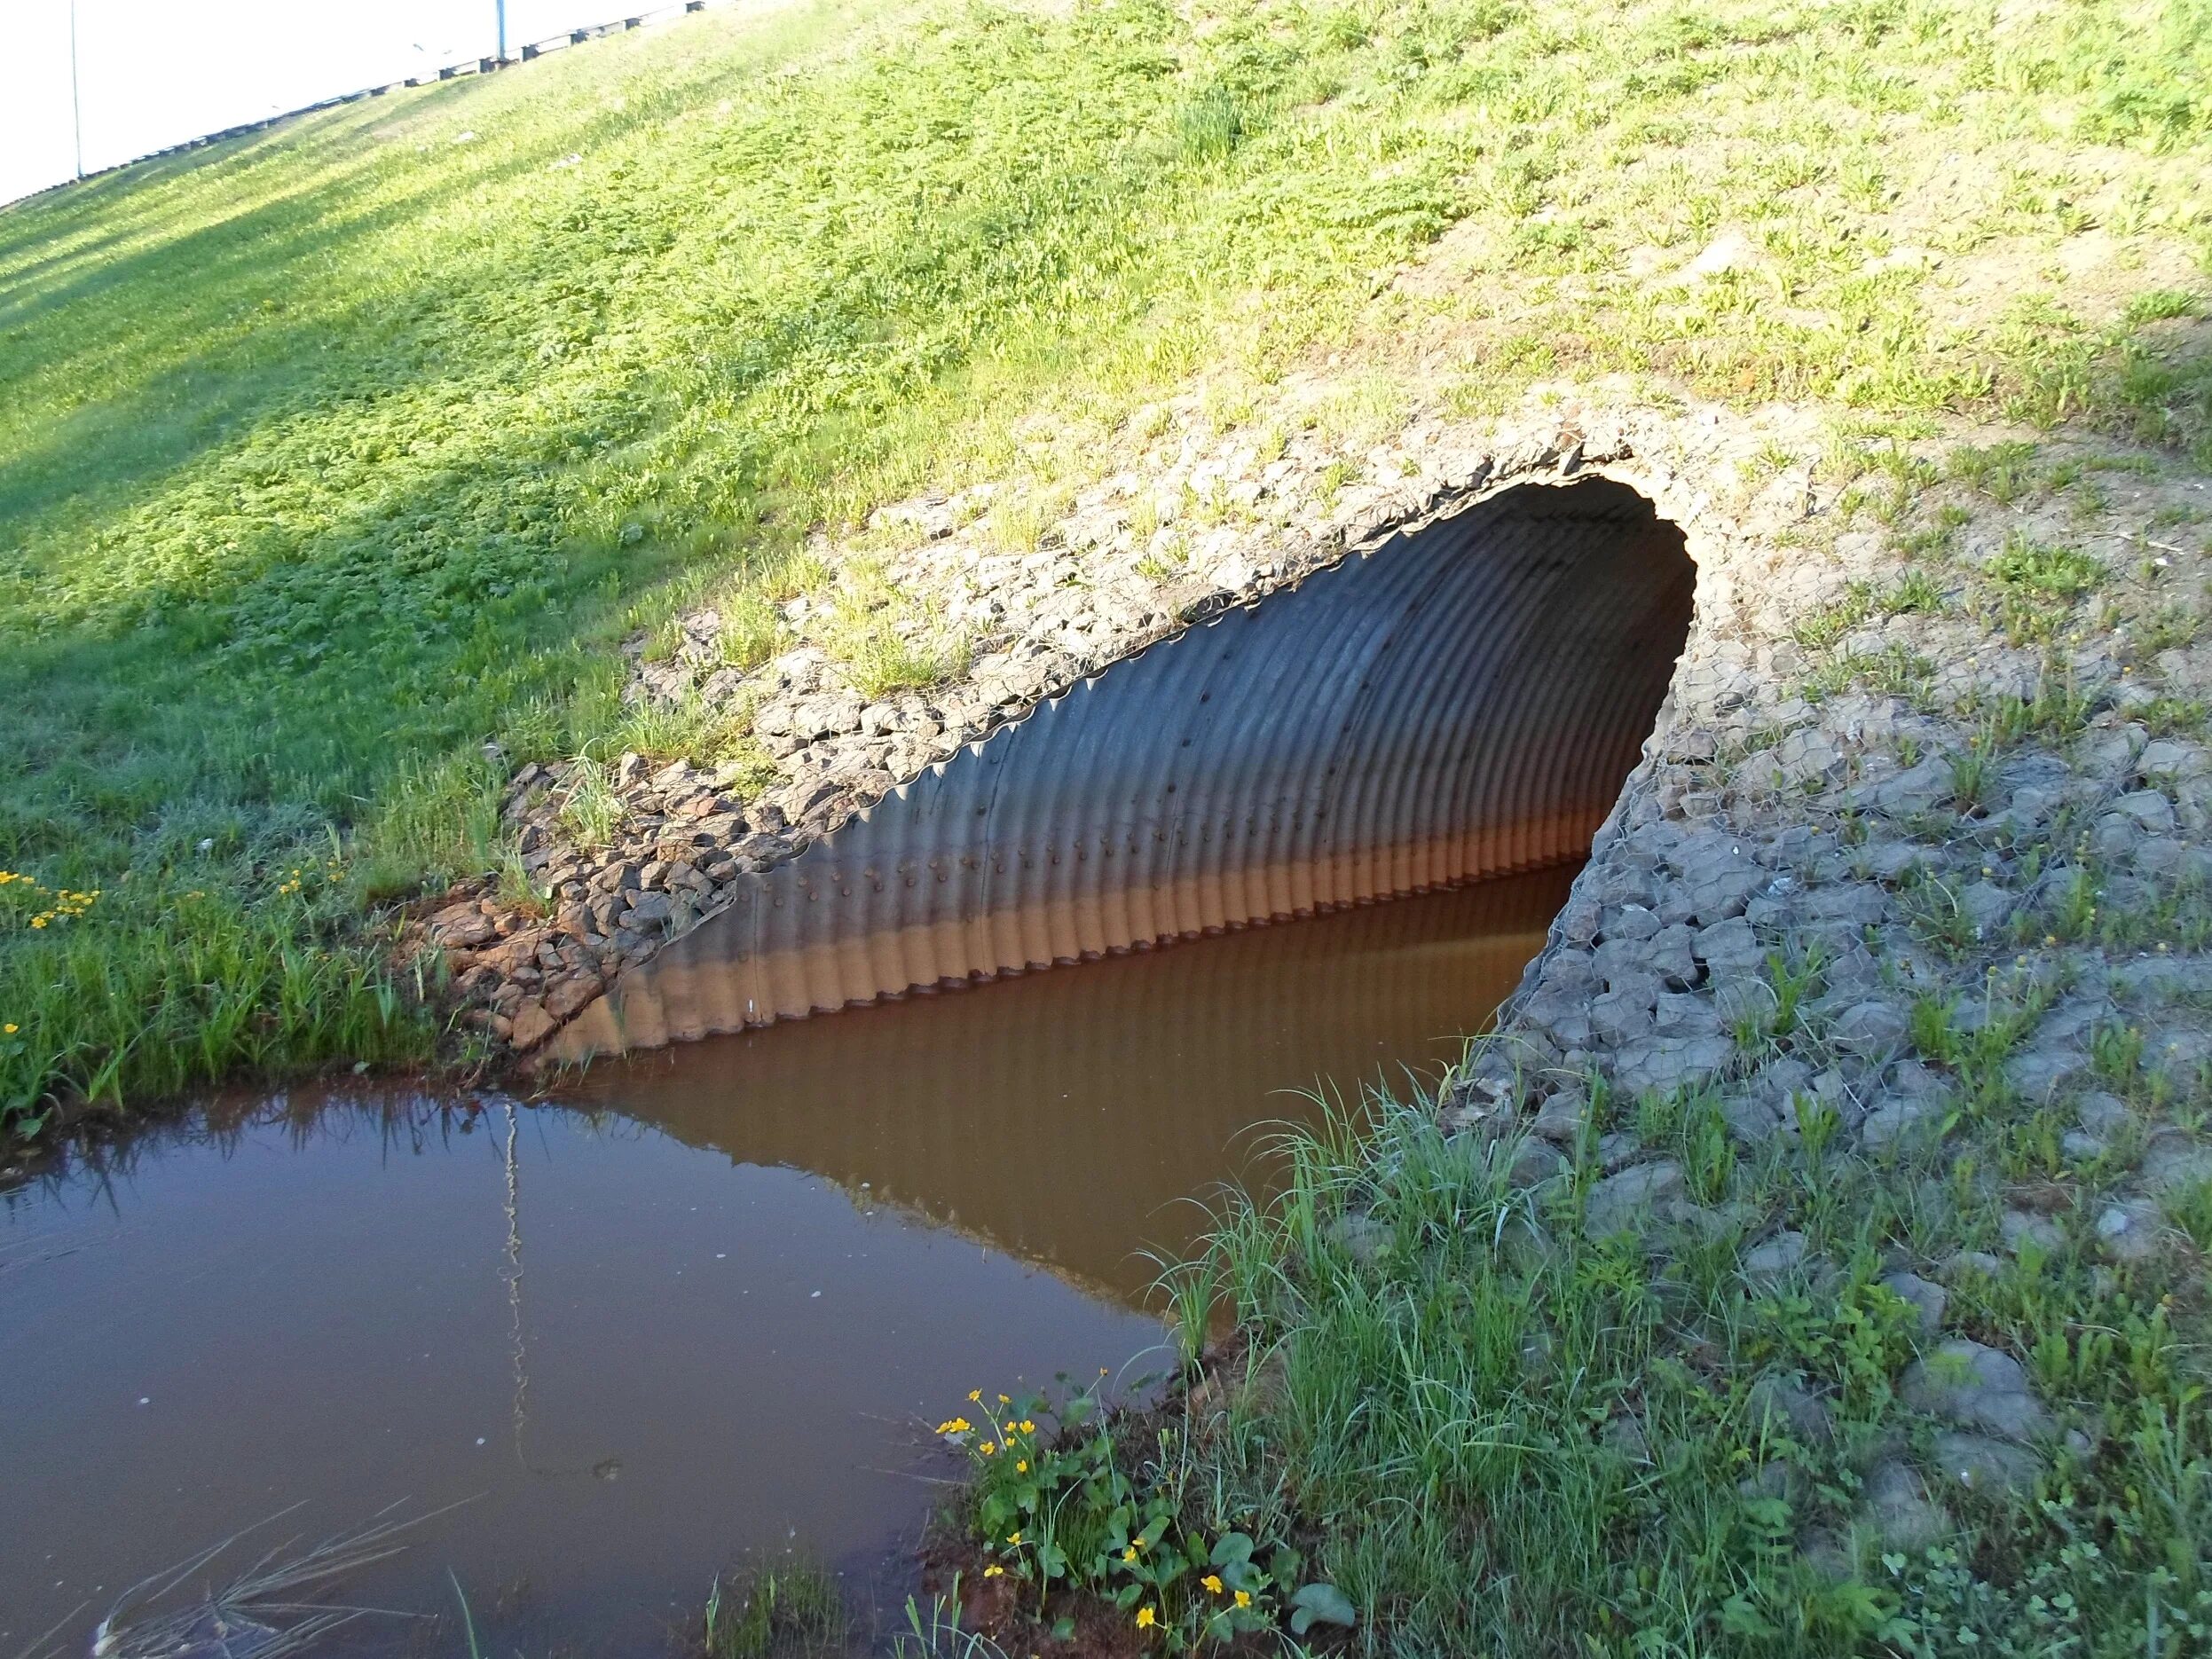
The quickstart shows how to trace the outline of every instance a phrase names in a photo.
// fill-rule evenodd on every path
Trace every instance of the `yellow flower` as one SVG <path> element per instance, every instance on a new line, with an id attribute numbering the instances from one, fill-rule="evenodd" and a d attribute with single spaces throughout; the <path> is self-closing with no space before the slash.
<path id="1" fill-rule="evenodd" d="M 994 1563 L 985 1568 L 983 1576 L 988 1578 L 1003 1576 L 1004 1571 L 1003 1567 Z"/>
<path id="2" fill-rule="evenodd" d="M 1216 1596 L 1223 1593 L 1224 1586 L 1222 1579 L 1216 1574 L 1208 1574 L 1200 1580 L 1202 1586 Z"/>
<path id="3" fill-rule="evenodd" d="M 1035 1426 L 1033 1420 L 1025 1419 L 1019 1425 L 1020 1431 L 1025 1434 L 1034 1434 L 1035 1430 Z"/>
<path id="4" fill-rule="evenodd" d="M 0 1026 L 0 1034 L 10 1035 L 15 1034 L 19 1029 L 18 1025 L 12 1022 L 9 1022 Z"/>
<path id="5" fill-rule="evenodd" d="M 1023 1535 L 1019 1529 L 1008 1536 L 1007 1543 L 1013 1545 L 1019 1545 L 1023 1541 Z"/>
<path id="6" fill-rule="evenodd" d="M 1121 1559 L 1126 1563 L 1133 1562 L 1137 1560 L 1137 1549 L 1133 1545 L 1125 1548 Z"/>
<path id="7" fill-rule="evenodd" d="M 1235 1593 L 1235 1603 L 1240 1608 L 1248 1608 L 1251 1604 L 1251 1597 L 1248 1592 L 1240 1589 Z"/>
<path id="8" fill-rule="evenodd" d="M 967 1432 L 972 1427 L 965 1418 L 956 1416 L 939 1425 L 936 1431 L 941 1435 Z"/>
<path id="9" fill-rule="evenodd" d="M 995 1456 L 997 1449 L 995 1443 L 988 1441 L 981 1443 L 979 1450 L 983 1456 L 987 1457 Z"/>
<path id="10" fill-rule="evenodd" d="M 981 1395 L 980 1390 L 971 1390 L 967 1397 L 973 1403 L 980 1403 Z"/>
<path id="11" fill-rule="evenodd" d="M 998 1402 L 1003 1404 L 1007 1403 L 1011 1403 L 1010 1397 L 1006 1394 L 1002 1393 L 997 1396 Z"/>
<path id="12" fill-rule="evenodd" d="M 1153 1627 L 1157 1622 L 1153 1608 L 1148 1605 L 1140 1608 L 1137 1616 L 1136 1622 L 1137 1627 L 1141 1630 Z"/>
<path id="13" fill-rule="evenodd" d="M 1025 1474 L 1028 1472 L 1029 1466 L 1027 1460 L 1021 1460 L 1017 1462 L 1016 1467 L 1019 1474 Z"/>

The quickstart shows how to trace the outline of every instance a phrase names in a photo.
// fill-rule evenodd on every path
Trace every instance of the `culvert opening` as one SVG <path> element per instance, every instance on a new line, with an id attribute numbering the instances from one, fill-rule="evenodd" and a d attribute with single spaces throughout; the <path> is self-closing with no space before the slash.
<path id="1" fill-rule="evenodd" d="M 1689 634 L 1696 575 L 1681 532 L 1626 484 L 1593 479 L 1515 488 L 1397 532 L 1287 590 L 1226 613 L 1120 663 L 927 772 L 789 863 L 741 881 L 724 907 L 619 980 L 555 1041 L 560 1058 L 653 1046 L 1582 859 L 1641 754 Z"/>

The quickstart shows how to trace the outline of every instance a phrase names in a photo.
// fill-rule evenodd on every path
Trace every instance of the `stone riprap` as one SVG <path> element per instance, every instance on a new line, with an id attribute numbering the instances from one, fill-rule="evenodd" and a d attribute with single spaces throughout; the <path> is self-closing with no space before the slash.
<path id="1" fill-rule="evenodd" d="M 1956 483 L 1916 461 L 1893 526 L 1816 499 L 1799 531 L 1732 519 L 1792 550 L 1775 591 L 1752 598 L 1739 574 L 1732 619 L 1705 602 L 1659 726 L 1547 944 L 1485 1043 L 1447 1088 L 1444 1121 L 1466 1135 L 1541 1137 L 1595 1163 L 1580 1214 L 1590 1237 L 1632 1235 L 1658 1252 L 1702 1238 L 1746 1237 L 1736 1267 L 1746 1285 L 1819 1297 L 1845 1265 L 1724 1197 L 1703 1205 L 1676 1143 L 1647 1145 L 1621 1123 L 1653 1100 L 1712 1103 L 1740 1159 L 1806 1171 L 1840 1151 L 1905 1183 L 1928 1243 L 1889 1246 L 1884 1282 L 1917 1316 L 1921 1349 L 1895 1381 L 1903 1428 L 1857 1450 L 1855 1530 L 1873 1548 L 1914 1553 L 1942 1539 L 1976 1503 L 2027 1499 L 2068 1460 L 2093 1459 L 2110 1426 L 2066 1412 L 1992 1331 L 1955 1328 L 1948 1286 L 2034 1278 L 2042 1262 L 2080 1260 L 2107 1287 L 2188 1276 L 2198 1250 L 2173 1206 L 2212 1177 L 2202 1112 L 2212 1055 L 2212 754 L 2201 739 L 2212 656 L 2200 641 L 2212 494 L 2202 476 L 2136 457 L 2080 448 L 2050 456 L 2043 476 L 2098 482 L 2023 490 L 2005 502 L 1964 481 L 1989 452 L 1968 450 Z M 1753 1397 L 1793 1434 L 1814 1432 L 1781 1381 Z M 1814 1564 L 1840 1572 L 1846 1540 L 1815 1527 L 1799 1539 Z M 1687 521 L 1701 565 L 1718 528 L 1711 517 Z M 1754 559 L 1736 543 L 1725 566 L 1743 573 Z"/>
<path id="2" fill-rule="evenodd" d="M 712 910 L 736 876 L 783 861 L 886 791 L 1104 667 L 1232 604 L 1252 602 L 1467 496 L 1602 472 L 1637 487 L 1688 531 L 1699 569 L 1698 618 L 1655 752 L 1610 830 L 1633 849 L 1567 914 L 1524 1010 L 1571 1052 L 1598 1037 L 1632 1085 L 1664 1085 L 1717 1066 L 1730 1026 L 1761 995 L 1762 935 L 1802 920 L 1837 938 L 1893 917 L 1888 894 L 1936 867 L 1908 833 L 1850 847 L 1808 820 L 1784 826 L 1774 808 L 1800 800 L 1900 830 L 1949 805 L 1975 704 L 2044 684 L 2045 653 L 1992 637 L 1988 621 L 1944 612 L 1864 617 L 1825 654 L 1885 671 L 1909 657 L 1919 677 L 1914 698 L 1852 688 L 1816 704 L 1804 697 L 1806 621 L 1893 564 L 1875 529 L 1839 525 L 1837 491 L 1814 483 L 1819 452 L 1787 419 L 1571 416 L 1507 430 L 1424 421 L 1355 461 L 1305 434 L 1272 459 L 1248 436 L 1207 444 L 1196 408 L 1169 407 L 1143 424 L 1167 428 L 1135 466 L 1083 491 L 1026 555 L 995 550 L 1007 491 L 988 487 L 883 508 L 873 522 L 912 543 L 870 570 L 912 615 L 898 626 L 952 632 L 969 656 L 966 672 L 944 685 L 864 699 L 836 657 L 832 604 L 799 598 L 787 609 L 788 648 L 751 673 L 717 665 L 720 619 L 709 609 L 682 616 L 674 654 L 651 661 L 638 641 L 630 696 L 727 709 L 768 754 L 718 767 L 626 757 L 584 783 L 585 761 L 524 766 L 505 803 L 523 868 L 547 914 L 464 887 L 429 919 L 428 938 L 446 948 L 459 989 L 496 1039 L 526 1051 L 589 1002 L 607 980 Z M 2131 768 L 2089 826 L 2094 854 L 2133 860 L 2152 879 L 2194 877 L 2207 855 L 2180 831 L 2201 816 L 2202 751 L 2117 718 L 2156 703 L 2162 676 L 2194 684 L 2195 649 L 2137 663 L 2126 638 L 2099 637 L 2070 651 L 2068 695 L 2103 702 L 2095 753 Z M 2005 804 L 1985 816 L 1990 836 L 2047 825 L 2083 781 L 2066 757 L 2030 749 L 1993 768 Z M 1872 995 L 1836 1015 L 1834 1040 L 1861 1062 L 1902 1038 L 1894 1002 Z M 2036 515 L 1987 503 L 1963 534 L 1954 583 Z M 2019 907 L 1994 866 L 1954 895 L 1961 917 L 1994 935 Z M 604 841 L 580 843 L 563 808 L 584 789 L 612 798 Z M 1872 980 L 1862 940 L 1831 961 L 1825 998 Z M 1917 1109 L 1905 1097 L 1875 1104 L 1877 1136 L 1905 1131 Z M 2159 486 L 2126 476 L 2154 518 Z"/>

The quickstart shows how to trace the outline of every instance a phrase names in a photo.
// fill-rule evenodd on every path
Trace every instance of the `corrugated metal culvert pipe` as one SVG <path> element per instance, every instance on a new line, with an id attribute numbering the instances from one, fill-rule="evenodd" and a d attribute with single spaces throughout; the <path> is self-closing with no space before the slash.
<path id="1" fill-rule="evenodd" d="M 1597 478 L 1563 486 L 1521 486 L 1413 531 L 1121 663 L 925 773 L 786 865 L 742 881 L 730 903 L 618 981 L 555 1042 L 562 1058 L 662 1043 L 1579 858 L 1639 756 L 1688 635 L 1696 575 L 1681 532 L 1626 486 Z"/>

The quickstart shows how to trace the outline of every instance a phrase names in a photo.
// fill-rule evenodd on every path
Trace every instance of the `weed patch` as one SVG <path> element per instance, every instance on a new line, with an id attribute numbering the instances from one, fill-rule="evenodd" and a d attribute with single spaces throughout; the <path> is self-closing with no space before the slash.
<path id="1" fill-rule="evenodd" d="M 1285 1536 L 1311 1538 L 1311 1572 L 1346 1597 L 1353 1650 L 1756 1655 L 2046 1650 L 2066 1631 L 2117 1655 L 2199 1625 L 2212 1605 L 2212 1443 L 2200 1409 L 2202 1298 L 2159 1301 L 2159 1285 L 2055 1258 L 2029 1260 L 1962 1286 L 1965 1328 L 1996 1333 L 2035 1356 L 2040 1381 L 2101 1435 L 2095 1452 L 2031 1490 L 1977 1499 L 1966 1540 L 1906 1553 L 1851 1540 L 1870 1451 L 1925 1435 L 1901 1402 L 1900 1377 L 1925 1346 L 1917 1310 L 1881 1279 L 1884 1254 L 1908 1247 L 1942 1196 L 1899 1189 L 1893 1173 L 1816 1144 L 1803 1167 L 1736 1156 L 1707 1095 L 1636 1102 L 1635 1132 L 1683 1164 L 1707 1216 L 1744 1208 L 1803 1232 L 1826 1265 L 1822 1279 L 1746 1280 L 1736 1239 L 1713 1240 L 1710 1221 L 1594 1242 L 1578 1223 L 1594 1170 L 1583 1156 L 1534 1192 L 1512 1183 L 1513 1146 L 1446 1136 L 1429 1104 L 1375 1101 L 1359 1133 L 1342 1119 L 1291 1140 L 1289 1187 L 1266 1206 L 1232 1199 L 1195 1272 L 1232 1301 L 1239 1342 L 1207 1356 L 1182 1411 L 1123 1464 L 1090 1423 L 1046 1455 L 1075 1457 L 1051 1490 L 1093 1481 L 1103 1496 L 1082 1511 L 1122 1515 L 1158 1538 Z M 1961 1203 L 1947 1230 L 1988 1215 L 1971 1148 L 2014 1122 L 2002 1062 L 2048 1004 L 2049 987 L 2028 979 L 1998 987 L 1975 1019 L 1935 999 L 1914 1009 L 1913 1042 L 1955 1079 L 1968 1108 L 1947 1160 Z M 1019 1476 L 996 1464 L 1010 1452 L 1037 1468 L 1024 1419 L 974 1427 L 995 1443 L 972 1524 L 1009 1562 L 1035 1542 Z M 1779 1378 L 1825 1401 L 1813 1435 L 1759 1403 Z M 1815 1536 L 1840 1541 L 1816 1564 L 1800 1546 Z M 2186 1194 L 2174 1210 L 2202 1225 L 2202 1195 Z M 1590 1133 L 1616 1112 L 1596 1090 Z M 1179 1552 L 1173 1573 L 1201 1573 L 1203 1562 Z"/>

